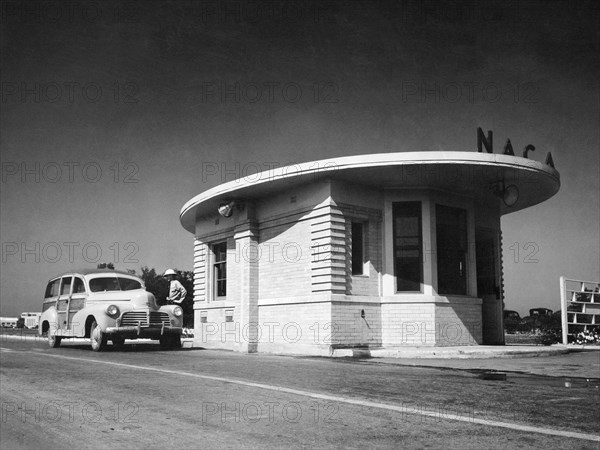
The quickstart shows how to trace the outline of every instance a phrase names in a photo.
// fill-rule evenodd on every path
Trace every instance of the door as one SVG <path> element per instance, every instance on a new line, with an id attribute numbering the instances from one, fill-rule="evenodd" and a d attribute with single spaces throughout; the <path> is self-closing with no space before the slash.
<path id="1" fill-rule="evenodd" d="M 71 294 L 72 278 L 74 278 L 70 275 L 62 277 L 61 281 L 60 292 L 57 302 L 57 327 L 59 331 L 58 334 L 61 335 L 65 335 L 64 331 L 68 329 L 67 323 L 68 317 L 68 312 Z"/>
<path id="2" fill-rule="evenodd" d="M 52 312 L 51 308 L 54 308 L 54 311 L 57 311 L 57 302 L 60 292 L 60 285 L 61 279 L 57 278 L 49 282 L 46 288 L 42 310 L 43 319 L 47 321 L 50 316 L 49 327 L 53 333 L 58 327 L 58 320 L 54 318 L 51 314 Z M 51 310 L 48 314 L 45 312 Z"/>
<path id="3" fill-rule="evenodd" d="M 436 204 L 436 231 L 437 253 L 437 292 L 441 295 L 467 295 L 467 262 L 468 246 L 467 213 L 465 209 L 457 208 Z"/>
<path id="4" fill-rule="evenodd" d="M 84 323 L 78 323 L 80 319 L 74 318 L 78 312 L 84 309 L 87 297 L 84 281 L 81 277 L 75 276 L 74 275 L 72 291 L 68 307 L 68 313 L 66 327 L 75 332 L 83 327 Z"/>

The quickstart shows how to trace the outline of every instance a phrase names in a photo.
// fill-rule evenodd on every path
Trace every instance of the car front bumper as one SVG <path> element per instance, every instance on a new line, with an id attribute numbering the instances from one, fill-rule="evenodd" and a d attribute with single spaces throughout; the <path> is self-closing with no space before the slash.
<path id="1" fill-rule="evenodd" d="M 152 327 L 139 325 L 139 326 L 106 327 L 105 333 L 108 337 L 116 335 L 129 339 L 146 338 L 157 339 L 165 335 L 181 335 L 182 331 L 182 327 L 168 326 Z"/>

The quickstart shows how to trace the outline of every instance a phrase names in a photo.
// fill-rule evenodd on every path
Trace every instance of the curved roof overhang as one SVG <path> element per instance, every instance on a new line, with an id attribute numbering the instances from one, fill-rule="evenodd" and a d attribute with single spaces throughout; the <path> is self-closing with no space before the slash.
<path id="1" fill-rule="evenodd" d="M 542 202 L 556 194 L 560 187 L 560 175 L 554 168 L 541 162 L 521 157 L 498 154 L 471 152 L 398 152 L 361 155 L 327 159 L 281 167 L 234 180 L 214 187 L 194 197 L 183 206 L 180 215 L 181 225 L 190 232 L 194 234 L 196 221 L 203 217 L 214 216 L 220 203 L 232 200 L 254 200 L 281 192 L 295 186 L 325 179 L 343 181 L 384 189 L 419 188 L 439 189 L 473 196 L 478 202 L 499 202 L 501 214 L 514 212 Z M 519 189 L 519 200 L 511 207 L 506 206 L 498 196 L 494 195 L 494 187 L 500 184 L 505 186 L 514 185 Z"/>

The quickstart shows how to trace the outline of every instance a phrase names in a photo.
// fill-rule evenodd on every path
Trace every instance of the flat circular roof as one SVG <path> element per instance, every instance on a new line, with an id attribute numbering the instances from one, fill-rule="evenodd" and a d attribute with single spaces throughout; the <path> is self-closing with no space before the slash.
<path id="1" fill-rule="evenodd" d="M 338 180 L 382 189 L 407 188 L 434 188 L 472 196 L 481 201 L 497 201 L 501 207 L 501 215 L 517 211 L 542 202 L 558 192 L 560 185 L 560 175 L 554 168 L 538 161 L 510 155 L 470 152 L 400 152 L 371 154 L 333 158 L 281 167 L 258 173 L 251 173 L 246 176 L 214 187 L 194 197 L 183 206 L 180 215 L 181 225 L 191 233 L 195 233 L 195 224 L 198 219 L 214 215 L 220 203 L 231 200 L 257 199 L 295 187 L 321 180 Z M 503 181 L 505 186 L 514 185 L 519 189 L 519 199 L 513 207 L 507 207 L 493 192 L 492 186 Z"/>

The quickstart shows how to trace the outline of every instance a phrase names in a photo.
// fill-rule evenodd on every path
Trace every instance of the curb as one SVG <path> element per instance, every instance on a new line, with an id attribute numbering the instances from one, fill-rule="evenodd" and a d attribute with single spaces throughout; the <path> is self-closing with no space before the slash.
<path id="1" fill-rule="evenodd" d="M 481 349 L 476 347 L 472 348 L 460 348 L 426 347 L 384 348 L 368 349 L 364 348 L 346 349 L 334 349 L 330 357 L 339 358 L 379 358 L 402 359 L 477 359 L 535 357 L 554 356 L 568 353 L 577 350 L 562 346 L 558 347 L 532 348 L 507 348 Z"/>

